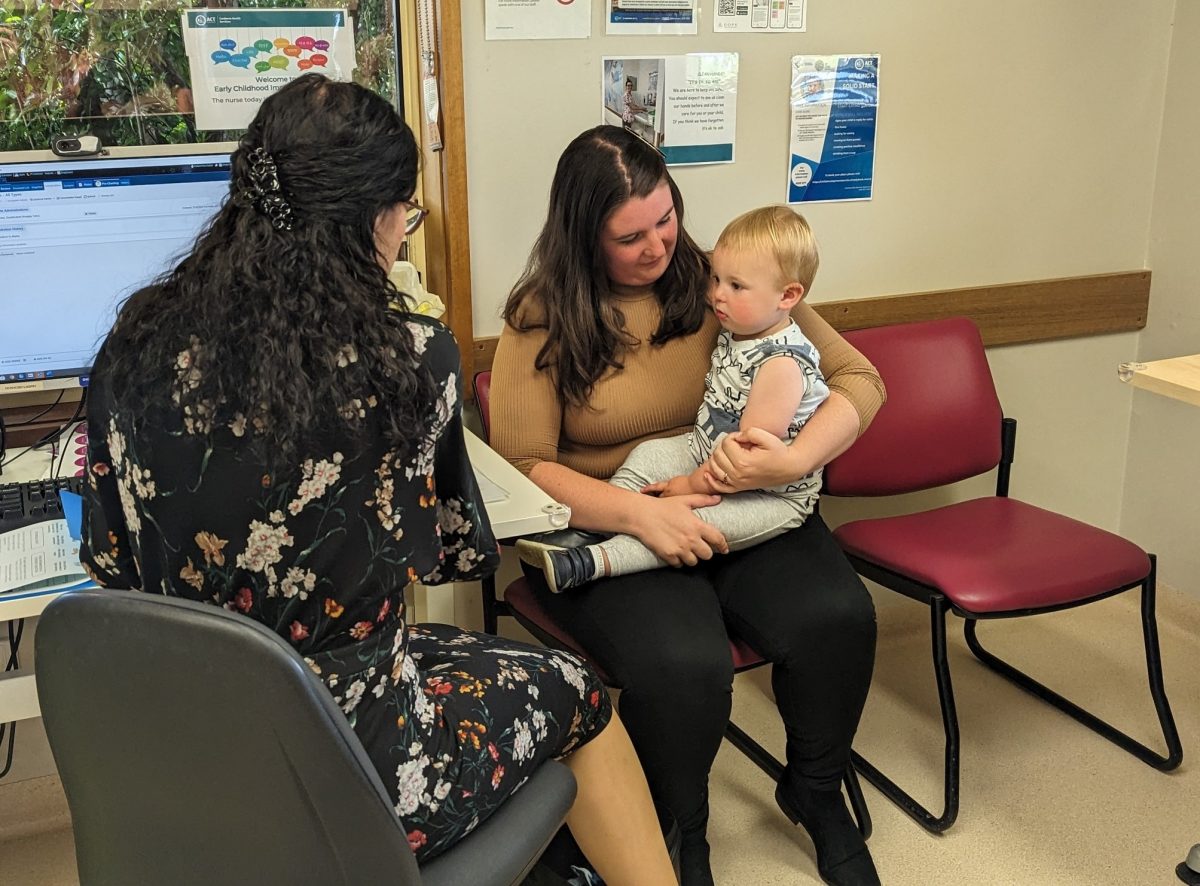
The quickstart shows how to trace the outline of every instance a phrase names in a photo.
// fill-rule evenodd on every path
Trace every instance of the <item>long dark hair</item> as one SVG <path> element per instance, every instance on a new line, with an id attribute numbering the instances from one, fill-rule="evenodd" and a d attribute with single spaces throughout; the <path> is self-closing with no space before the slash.
<path id="1" fill-rule="evenodd" d="M 548 216 L 523 273 L 507 300 L 503 315 L 507 324 L 520 331 L 545 327 L 549 334 L 534 363 L 539 371 L 553 371 L 560 399 L 565 403 L 584 405 L 595 383 L 608 368 L 622 368 L 621 350 L 632 344 L 609 280 L 600 239 L 609 216 L 630 198 L 646 198 L 665 180 L 669 187 L 679 228 L 673 258 L 653 288 L 662 309 L 660 325 L 650 340 L 654 346 L 698 330 L 704 321 L 709 271 L 708 257 L 684 230 L 684 201 L 659 152 L 621 127 L 603 125 L 580 134 L 567 146 L 560 158 L 551 187 Z"/>
<path id="2" fill-rule="evenodd" d="M 363 432 L 362 407 L 371 397 L 387 443 L 404 452 L 417 439 L 436 394 L 431 375 L 419 366 L 406 312 L 388 305 L 402 298 L 391 284 L 377 254 L 374 225 L 381 212 L 413 197 L 419 155 L 412 133 L 388 102 L 364 88 L 308 73 L 265 100 L 232 158 L 231 194 L 186 257 L 154 283 L 133 295 L 122 307 L 105 348 L 110 385 L 116 403 L 135 416 L 181 414 L 187 427 L 245 423 L 245 432 L 273 464 L 289 465 L 304 441 L 317 431 Z M 274 181 L 279 185 L 268 205 L 261 199 Z"/>

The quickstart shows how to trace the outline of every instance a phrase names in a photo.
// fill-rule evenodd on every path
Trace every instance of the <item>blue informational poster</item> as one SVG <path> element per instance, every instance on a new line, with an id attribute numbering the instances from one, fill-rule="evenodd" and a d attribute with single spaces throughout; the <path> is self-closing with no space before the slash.
<path id="1" fill-rule="evenodd" d="M 878 105 L 879 54 L 838 56 L 794 56 L 792 62 L 790 149 L 787 203 L 828 201 L 870 200 L 873 192 L 873 171 Z"/>

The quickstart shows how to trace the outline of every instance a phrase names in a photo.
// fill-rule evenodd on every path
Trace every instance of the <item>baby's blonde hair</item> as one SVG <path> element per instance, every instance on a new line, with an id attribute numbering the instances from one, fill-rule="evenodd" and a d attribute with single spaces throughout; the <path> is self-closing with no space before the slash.
<path id="1" fill-rule="evenodd" d="M 784 205 L 774 205 L 751 210 L 737 217 L 726 226 L 717 240 L 716 247 L 739 252 L 758 251 L 776 260 L 783 283 L 800 282 L 807 294 L 819 265 L 819 255 L 816 241 L 809 225 L 803 216 Z"/>

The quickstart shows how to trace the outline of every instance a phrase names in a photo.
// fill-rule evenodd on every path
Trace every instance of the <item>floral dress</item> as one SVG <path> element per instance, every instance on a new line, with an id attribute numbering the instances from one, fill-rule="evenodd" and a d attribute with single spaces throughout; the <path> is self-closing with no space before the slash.
<path id="1" fill-rule="evenodd" d="M 89 464 L 81 558 L 98 583 L 111 587 L 141 589 L 220 605 L 261 622 L 290 642 L 329 689 L 349 720 L 388 789 L 419 861 L 443 851 L 486 819 L 545 759 L 561 756 L 599 733 L 612 713 L 607 693 L 595 674 L 570 655 L 442 625 L 407 625 L 403 589 L 414 580 L 430 584 L 477 579 L 494 571 L 499 555 L 467 456 L 462 431 L 458 349 L 450 332 L 438 322 L 413 316 L 408 324 L 440 391 L 423 436 L 406 459 L 389 450 L 378 433 L 361 443 L 315 433 L 305 444 L 300 465 L 274 473 L 252 453 L 244 420 L 215 427 L 205 412 L 149 417 L 117 411 L 105 381 L 105 349 L 96 360 L 89 393 Z M 201 342 L 195 339 L 173 367 L 163 367 L 163 385 L 193 380 Z M 366 396 L 355 404 L 369 424 L 375 399 Z M 358 359 L 350 344 L 344 358 Z"/>

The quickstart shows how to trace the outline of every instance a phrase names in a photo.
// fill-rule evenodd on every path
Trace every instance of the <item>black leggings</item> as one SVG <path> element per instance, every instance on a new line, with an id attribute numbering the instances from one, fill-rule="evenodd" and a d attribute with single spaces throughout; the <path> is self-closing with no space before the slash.
<path id="1" fill-rule="evenodd" d="M 558 595 L 549 593 L 538 570 L 525 571 L 543 605 L 621 689 L 620 713 L 642 763 L 653 795 L 672 812 L 685 833 L 702 829 L 707 817 L 707 780 L 730 714 L 733 671 L 727 629 L 773 663 L 772 686 L 786 730 L 788 771 L 808 787 L 819 790 L 836 789 L 849 761 L 850 747 L 868 691 L 874 659 L 876 628 L 872 599 L 816 513 L 800 527 L 759 546 L 704 562 L 694 568 L 666 569 L 600 580 Z"/>

